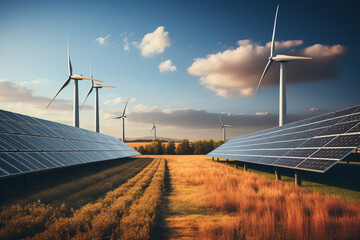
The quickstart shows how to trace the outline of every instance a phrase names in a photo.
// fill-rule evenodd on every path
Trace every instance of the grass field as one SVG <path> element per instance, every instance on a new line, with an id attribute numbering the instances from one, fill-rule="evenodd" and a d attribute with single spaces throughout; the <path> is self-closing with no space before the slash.
<path id="1" fill-rule="evenodd" d="M 101 169 L 98 172 L 76 178 L 64 183 L 56 185 L 52 187 L 43 189 L 35 193 L 25 196 L 21 195 L 21 197 L 5 203 L 0 207 L 0 239 L 14 239 L 18 238 L 31 237 L 43 231 L 57 219 L 71 217 L 86 205 L 97 201 L 105 196 L 145 168 L 154 159 L 145 158 L 141 159 L 135 159 L 122 163 L 120 160 L 117 165 L 111 164 L 108 169 Z"/>
<path id="2" fill-rule="evenodd" d="M 0 219 L 0 239 L 16 239 L 20 238 L 37 239 L 360 239 L 360 202 L 356 188 L 351 188 L 355 195 L 346 198 L 348 189 L 334 197 L 325 193 L 341 192 L 341 185 L 335 187 L 306 180 L 303 187 L 295 187 L 290 176 L 283 175 L 283 181 L 275 181 L 273 175 L 259 169 L 250 169 L 246 172 L 223 162 L 213 162 L 210 158 L 200 155 L 152 155 L 139 157 L 122 164 L 60 184 L 50 189 L 44 189 L 1 206 Z M 321 188 L 323 194 L 318 193 Z"/>
<path id="3" fill-rule="evenodd" d="M 358 239 L 360 235 L 358 230 L 360 226 L 360 208 L 359 201 L 349 201 L 325 194 L 318 194 L 315 188 L 308 187 L 304 188 L 295 187 L 293 182 L 287 180 L 278 182 L 268 176 L 262 175 L 249 171 L 245 172 L 241 170 L 221 163 L 213 162 L 209 158 L 202 156 L 163 156 L 168 160 L 169 174 L 169 185 L 165 203 L 163 207 L 164 225 L 160 239 L 291 239 Z"/>

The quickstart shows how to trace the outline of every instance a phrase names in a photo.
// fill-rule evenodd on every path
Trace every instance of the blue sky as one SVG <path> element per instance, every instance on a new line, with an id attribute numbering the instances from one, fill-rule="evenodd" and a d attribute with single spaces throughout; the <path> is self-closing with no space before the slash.
<path id="1" fill-rule="evenodd" d="M 101 89 L 101 131 L 119 137 L 121 133 L 120 123 L 113 119 L 122 109 L 126 98 L 133 99 L 129 106 L 127 129 L 127 136 L 133 138 L 150 135 L 152 118 L 158 125 L 158 136 L 195 139 L 208 138 L 220 139 L 218 114 L 222 113 L 224 120 L 235 126 L 226 134 L 231 137 L 275 125 L 278 111 L 278 65 L 274 64 L 257 97 L 255 103 L 251 105 L 254 84 L 256 85 L 264 67 L 269 53 L 265 45 L 270 41 L 276 5 L 280 2 L 276 40 L 281 42 L 276 53 L 310 54 L 314 59 L 313 63 L 289 63 L 287 96 L 289 119 L 294 120 L 359 104 L 359 82 L 357 74 L 357 57 L 360 53 L 358 32 L 360 21 L 353 5 L 332 1 L 305 1 L 297 2 L 279 1 L 50 1 L 0 1 L 0 76 L 3 94 L 0 98 L 0 108 L 70 124 L 72 123 L 72 84 L 62 91 L 50 108 L 45 110 L 47 99 L 51 99 L 67 77 L 66 42 L 69 37 L 71 56 L 74 73 L 88 75 L 90 60 L 95 78 L 103 80 L 105 85 L 115 85 L 116 89 Z M 159 27 L 163 27 L 160 36 L 167 43 L 147 56 L 142 53 L 141 43 L 146 35 L 154 33 Z M 81 127 L 93 129 L 93 95 L 80 115 Z M 177 70 L 160 72 L 159 65 L 168 59 Z M 81 102 L 90 86 L 90 82 L 83 81 L 79 82 Z M 106 38 L 102 44 L 95 39 Z M 240 44 L 238 40 L 250 40 Z M 130 49 L 124 50 L 125 42 Z"/>

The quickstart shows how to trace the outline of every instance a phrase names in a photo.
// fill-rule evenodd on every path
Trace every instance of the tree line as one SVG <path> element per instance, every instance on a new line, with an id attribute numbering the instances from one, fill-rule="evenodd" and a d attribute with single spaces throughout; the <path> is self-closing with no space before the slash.
<path id="1" fill-rule="evenodd" d="M 142 146 L 134 147 L 135 150 L 142 154 L 154 154 L 158 155 L 163 154 L 173 155 L 177 154 L 180 155 L 189 155 L 193 154 L 197 155 L 206 154 L 210 152 L 224 143 L 225 141 L 221 140 L 216 142 L 213 140 L 200 140 L 191 142 L 187 139 L 183 139 L 180 144 L 176 145 L 174 141 L 170 141 L 166 144 L 162 141 L 157 139 L 148 144 Z"/>

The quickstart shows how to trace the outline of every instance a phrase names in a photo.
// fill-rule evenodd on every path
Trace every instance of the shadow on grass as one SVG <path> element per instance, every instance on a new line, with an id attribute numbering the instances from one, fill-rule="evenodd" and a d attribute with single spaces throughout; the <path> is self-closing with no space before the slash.
<path id="1" fill-rule="evenodd" d="M 165 172 L 164 185 L 165 187 L 161 202 L 158 207 L 155 222 L 154 220 L 155 224 L 151 230 L 150 235 L 150 239 L 155 240 L 168 239 L 170 234 L 169 229 L 165 220 L 165 216 L 169 213 L 169 199 L 168 197 L 173 190 L 171 183 L 170 173 L 167 162 L 166 160 L 165 165 Z"/>

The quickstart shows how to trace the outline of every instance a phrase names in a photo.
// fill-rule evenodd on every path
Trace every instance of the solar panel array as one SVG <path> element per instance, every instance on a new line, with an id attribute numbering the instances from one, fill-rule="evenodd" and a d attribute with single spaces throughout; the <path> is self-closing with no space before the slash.
<path id="1" fill-rule="evenodd" d="M 360 146 L 360 105 L 334 112 L 318 116 L 262 131 L 234 138 L 225 143 L 208 154 L 207 156 L 237 160 L 245 162 L 275 166 L 319 172 L 325 172 L 349 154 L 355 149 Z"/>
<path id="2" fill-rule="evenodd" d="M 15 175 L 62 167 L 127 157 L 138 155 L 140 154 L 129 146 L 114 137 L 95 132 L 58 123 L 28 116 L 0 110 L 0 178 Z"/>

